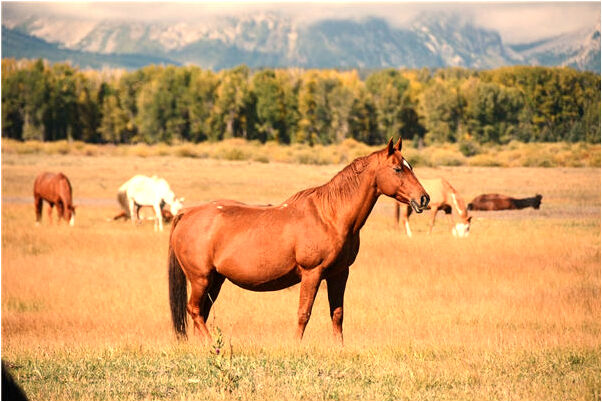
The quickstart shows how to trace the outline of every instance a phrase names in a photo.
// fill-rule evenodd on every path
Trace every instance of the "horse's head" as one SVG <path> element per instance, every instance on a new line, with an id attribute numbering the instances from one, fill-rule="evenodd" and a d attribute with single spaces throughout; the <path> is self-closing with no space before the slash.
<path id="1" fill-rule="evenodd" d="M 401 153 L 402 145 L 401 137 L 394 146 L 391 138 L 383 154 L 384 158 L 379 164 L 376 174 L 376 184 L 379 192 L 411 206 L 415 212 L 420 213 L 427 207 L 430 200 L 429 196 L 414 174 L 411 166 L 403 157 Z"/>
<path id="2" fill-rule="evenodd" d="M 183 205 L 184 197 L 179 198 L 175 198 L 175 194 L 174 196 L 172 192 L 172 196 L 170 201 L 165 200 L 167 201 L 165 202 L 170 206 L 169 211 L 172 215 L 173 216 L 177 215 L 179 211 L 183 208 Z"/>
<path id="3" fill-rule="evenodd" d="M 70 226 L 74 226 L 75 208 L 75 206 L 73 205 L 69 205 L 66 209 L 65 207 L 64 217 L 69 223 Z"/>
<path id="4" fill-rule="evenodd" d="M 454 237 L 463 238 L 468 236 L 471 224 L 471 222 L 472 216 L 468 216 L 465 218 L 461 218 L 461 222 L 456 223 L 452 228 L 452 234 Z"/>
<path id="5" fill-rule="evenodd" d="M 539 209 L 541 204 L 542 196 L 541 194 L 537 194 L 535 197 L 533 208 L 535 209 Z"/>

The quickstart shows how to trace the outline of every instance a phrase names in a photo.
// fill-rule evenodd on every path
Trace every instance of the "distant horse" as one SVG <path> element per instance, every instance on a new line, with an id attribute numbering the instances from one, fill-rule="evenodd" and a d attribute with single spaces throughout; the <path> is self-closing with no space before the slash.
<path id="1" fill-rule="evenodd" d="M 296 338 L 301 340 L 310 316 L 315 297 L 322 279 L 326 280 L 334 335 L 342 344 L 343 298 L 350 267 L 358 254 L 360 243 L 359 233 L 381 193 L 410 205 L 419 213 L 428 205 L 429 197 L 402 156 L 400 139 L 395 146 L 391 141 L 384 149 L 356 159 L 324 185 L 300 191 L 279 205 L 255 207 L 232 201 L 213 202 L 184 210 L 174 218 L 169 245 L 169 295 L 173 326 L 179 336 L 186 337 L 187 320 L 186 311 L 191 316 L 196 331 L 205 339 L 212 339 L 205 324 L 225 278 L 244 289 L 256 291 L 273 291 L 283 289 L 301 282 Z M 187 278 L 191 285 L 190 298 L 187 303 Z"/>
<path id="2" fill-rule="evenodd" d="M 537 194 L 535 195 L 537 196 L 520 199 L 498 194 L 482 194 L 473 199 L 472 202 L 468 204 L 468 210 L 481 210 L 485 211 L 523 209 L 528 207 L 532 207 L 535 209 L 539 209 L 543 195 Z"/>
<path id="3" fill-rule="evenodd" d="M 124 211 L 134 224 L 138 221 L 138 206 L 152 206 L 155 214 L 155 225 L 153 229 L 163 231 L 162 206 L 163 203 L 169 207 L 169 211 L 174 217 L 182 207 L 183 198 L 176 198 L 168 183 L 163 179 L 156 176 L 150 177 L 140 175 L 136 175 L 122 185 L 118 190 L 117 199 Z"/>
<path id="4" fill-rule="evenodd" d="M 468 216 L 466 205 L 463 199 L 455 189 L 451 186 L 449 182 L 442 178 L 435 179 L 425 179 L 420 181 L 425 189 L 431 197 L 429 208 L 431 211 L 431 219 L 428 233 L 431 234 L 438 211 L 443 210 L 445 214 L 450 216 L 450 220 L 452 223 L 452 235 L 455 237 L 467 237 L 469 233 L 471 221 L 472 217 Z M 412 232 L 409 225 L 409 217 L 412 212 L 411 208 L 396 203 L 395 210 L 395 217 L 397 225 L 401 216 L 408 237 L 412 237 Z M 456 211 L 459 222 L 453 224 L 452 211 Z"/>
<path id="5" fill-rule="evenodd" d="M 34 194 L 34 205 L 36 216 L 36 224 L 40 224 L 41 220 L 43 205 L 43 200 L 47 201 L 49 205 L 48 214 L 49 221 L 52 222 L 52 208 L 56 205 L 58 213 L 58 222 L 62 217 L 72 226 L 74 225 L 75 207 L 72 201 L 72 187 L 67 177 L 62 173 L 54 173 L 44 172 L 37 176 L 34 183 L 33 196 Z"/>
<path id="6" fill-rule="evenodd" d="M 164 223 L 169 223 L 173 219 L 173 215 L 169 209 L 163 201 L 161 208 L 161 212 Z M 145 219 L 155 220 L 154 214 L 154 210 L 152 210 L 153 216 L 147 216 L 144 213 L 141 219 L 140 210 L 144 208 L 152 209 L 152 206 L 145 206 L 135 205 L 138 220 Z M 126 220 L 131 218 L 127 212 L 122 210 L 120 213 L 113 217 L 113 220 L 117 220 L 122 219 Z"/>

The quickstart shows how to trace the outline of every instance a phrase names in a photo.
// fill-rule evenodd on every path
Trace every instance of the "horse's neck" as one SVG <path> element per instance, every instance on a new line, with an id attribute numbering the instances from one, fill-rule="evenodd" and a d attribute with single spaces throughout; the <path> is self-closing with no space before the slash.
<path id="1" fill-rule="evenodd" d="M 530 198 L 518 199 L 514 199 L 514 203 L 517 208 L 521 209 L 536 205 L 535 204 L 536 197 L 531 197 Z"/>
<path id="2" fill-rule="evenodd" d="M 450 186 L 450 196 L 452 203 L 452 207 L 458 214 L 461 218 L 467 218 L 468 213 L 466 204 L 461 196 Z"/>
<path id="3" fill-rule="evenodd" d="M 346 235 L 358 233 L 365 223 L 375 204 L 378 198 L 379 194 L 375 184 L 374 170 L 368 165 L 362 172 L 358 173 L 358 178 L 354 183 L 344 182 L 338 182 L 328 183 L 333 187 L 328 190 L 335 194 L 348 194 L 348 197 L 336 197 L 332 205 L 327 210 L 326 216 L 329 221 L 333 222 L 338 231 Z M 337 188 L 337 186 L 350 186 L 353 188 Z"/>

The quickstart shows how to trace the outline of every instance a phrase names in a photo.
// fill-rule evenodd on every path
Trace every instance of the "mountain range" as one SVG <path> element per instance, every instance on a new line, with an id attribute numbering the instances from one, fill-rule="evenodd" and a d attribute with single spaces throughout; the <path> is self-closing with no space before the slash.
<path id="1" fill-rule="evenodd" d="M 384 19 L 372 17 L 361 19 L 324 19 L 306 23 L 299 23 L 288 17 L 270 13 L 257 13 L 239 17 L 217 17 L 206 23 L 167 22 L 78 21 L 52 16 L 36 16 L 20 17 L 3 15 L 2 24 L 2 57 L 27 58 L 44 58 L 53 62 L 67 60 L 83 68 L 118 68 L 135 69 L 150 64 L 192 64 L 215 70 L 246 64 L 250 67 L 353 68 L 367 69 L 393 67 L 419 68 L 424 67 L 435 68 L 453 66 L 481 69 L 512 65 L 566 66 L 600 73 L 600 23 L 589 28 L 533 42 L 506 45 L 497 31 L 481 27 L 455 14 L 437 13 L 422 14 L 407 28 L 394 27 Z"/>

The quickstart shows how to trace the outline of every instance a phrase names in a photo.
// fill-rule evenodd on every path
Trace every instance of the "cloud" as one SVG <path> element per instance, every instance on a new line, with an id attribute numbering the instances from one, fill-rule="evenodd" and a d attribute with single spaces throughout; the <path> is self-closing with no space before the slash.
<path id="1" fill-rule="evenodd" d="M 477 25 L 499 31 L 505 42 L 514 43 L 535 40 L 595 25 L 600 22 L 600 2 L 594 2 L 475 2 L 465 3 L 449 1 L 436 3 L 399 2 L 335 1 L 325 3 L 313 0 L 302 3 L 290 1 L 238 1 L 212 2 L 205 1 L 175 2 L 138 1 L 130 2 L 2 2 L 3 13 L 59 15 L 80 20 L 104 20 L 145 22 L 195 22 L 200 24 L 216 16 L 237 16 L 258 12 L 270 12 L 286 16 L 300 23 L 308 23 L 319 19 L 334 18 L 361 19 L 369 16 L 382 17 L 395 27 L 408 27 L 420 13 L 434 11 L 453 12 L 473 20 Z"/>

